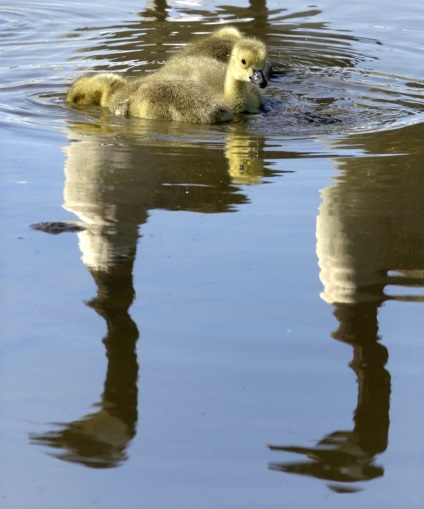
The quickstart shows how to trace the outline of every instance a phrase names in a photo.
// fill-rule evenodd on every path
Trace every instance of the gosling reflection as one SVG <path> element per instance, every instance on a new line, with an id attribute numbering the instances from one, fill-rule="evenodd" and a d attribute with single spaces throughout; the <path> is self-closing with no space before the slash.
<path id="1" fill-rule="evenodd" d="M 93 405 L 97 410 L 77 420 L 67 423 L 55 424 L 55 429 L 46 433 L 30 435 L 30 442 L 54 448 L 52 455 L 60 459 L 95 468 L 108 468 L 118 466 L 127 459 L 127 447 L 136 433 L 138 391 L 137 387 L 138 369 L 136 344 L 140 332 L 128 312 L 135 295 L 132 274 L 138 236 L 138 221 L 145 220 L 145 215 L 138 216 L 135 222 L 128 221 L 128 210 L 120 202 L 119 197 L 108 178 L 122 161 L 110 152 L 98 166 L 90 164 L 91 157 L 95 157 L 96 152 L 78 141 L 66 149 L 68 158 L 65 169 L 66 179 L 64 192 L 65 200 L 64 207 L 78 215 L 82 222 L 81 230 L 78 236 L 83 261 L 97 285 L 97 296 L 86 304 L 92 308 L 106 321 L 107 334 L 103 341 L 108 362 L 103 394 L 99 402 Z"/>
<path id="2" fill-rule="evenodd" d="M 125 125 L 125 133 L 102 117 L 97 123 L 70 123 L 70 145 L 64 149 L 67 158 L 65 166 L 64 207 L 79 218 L 79 222 L 43 223 L 33 226 L 37 229 L 52 233 L 66 231 L 77 232 L 82 261 L 90 273 L 97 287 L 97 296 L 86 304 L 97 312 L 106 322 L 107 334 L 103 340 L 108 361 L 103 393 L 93 412 L 79 419 L 66 423 L 54 423 L 52 431 L 30 435 L 31 443 L 46 446 L 49 454 L 63 460 L 94 468 L 107 468 L 119 466 L 128 456 L 128 447 L 137 430 L 138 414 L 138 364 L 136 350 L 139 331 L 129 312 L 135 297 L 133 274 L 140 228 L 147 220 L 151 210 L 158 209 L 190 211 L 204 213 L 230 212 L 247 200 L 233 181 L 240 180 L 227 169 L 243 160 L 249 169 L 249 182 L 257 183 L 270 171 L 264 169 L 259 153 L 260 145 L 243 144 L 243 132 L 231 132 L 227 141 L 229 147 L 238 146 L 237 154 L 208 149 L 207 145 L 177 144 L 161 141 L 163 137 L 181 136 L 181 131 L 173 132 L 174 126 L 161 123 L 159 131 L 140 132 L 138 123 L 133 133 L 130 123 Z M 148 141 L 142 145 L 143 134 Z M 249 165 L 248 160 L 257 159 Z"/>
<path id="3" fill-rule="evenodd" d="M 233 183 L 239 185 L 253 185 L 262 183 L 265 174 L 263 148 L 264 144 L 263 139 L 257 137 L 245 136 L 241 136 L 231 132 L 230 127 L 226 145 L 225 156 L 228 162 L 228 172 Z"/>
<path id="4" fill-rule="evenodd" d="M 422 138 L 422 125 L 416 125 L 371 136 L 359 135 L 335 143 L 345 148 L 351 144 L 357 151 L 361 146 L 365 157 L 346 158 L 339 165 L 340 174 L 335 183 L 322 191 L 322 201 L 317 222 L 317 251 L 323 290 L 321 298 L 333 306 L 333 313 L 338 322 L 338 329 L 331 334 L 334 339 L 344 342 L 353 348 L 353 359 L 350 365 L 357 377 L 358 393 L 353 430 L 333 431 L 312 447 L 284 446 L 269 446 L 273 450 L 295 453 L 307 457 L 304 461 L 270 463 L 271 469 L 311 476 L 325 480 L 351 483 L 371 480 L 384 474 L 384 466 L 375 464 L 376 456 L 386 450 L 388 443 L 390 398 L 391 386 L 390 375 L 385 367 L 388 360 L 388 353 L 379 336 L 378 313 L 384 302 L 394 300 L 422 302 L 424 297 L 416 293 L 417 288 L 424 287 L 424 224 L 422 220 L 422 190 L 424 186 L 424 174 L 420 170 L 422 163 L 420 149 L 414 140 Z M 336 484 L 329 487 L 341 492 L 356 490 Z M 408 157 L 401 156 L 408 151 Z M 412 286 L 414 292 L 407 291 Z"/>
<path id="5" fill-rule="evenodd" d="M 127 459 L 126 451 L 129 443 L 136 433 L 138 392 L 137 388 L 138 366 L 136 351 L 136 343 L 139 336 L 138 330 L 128 311 L 134 297 L 132 281 L 132 269 L 134 257 L 132 252 L 125 261 L 101 269 L 89 268 L 98 288 L 98 296 L 87 304 L 106 320 L 107 334 L 103 341 L 106 348 L 106 354 L 108 362 L 103 394 L 100 401 L 94 405 L 96 411 L 69 423 L 55 424 L 56 429 L 43 434 L 31 434 L 30 439 L 32 443 L 36 443 L 58 450 L 50 454 L 57 458 L 95 468 L 108 468 L 118 466 Z"/>
<path id="6" fill-rule="evenodd" d="M 334 338 L 353 346 L 353 359 L 350 365 L 357 377 L 358 385 L 357 407 L 354 413 L 354 426 L 352 430 L 338 430 L 330 433 L 312 447 L 289 446 L 269 446 L 270 450 L 283 451 L 307 457 L 305 461 L 270 463 L 269 469 L 310 476 L 328 481 L 343 483 L 351 483 L 370 480 L 384 475 L 384 466 L 374 464 L 376 455 L 385 451 L 388 443 L 390 387 L 390 376 L 385 367 L 388 357 L 387 349 L 379 343 L 377 316 L 378 303 L 357 303 L 355 304 L 337 304 L 334 313 L 340 324 L 339 329 L 331 335 Z M 337 485 L 329 485 L 333 490 L 347 492 L 356 490 L 356 488 L 348 488 Z"/>

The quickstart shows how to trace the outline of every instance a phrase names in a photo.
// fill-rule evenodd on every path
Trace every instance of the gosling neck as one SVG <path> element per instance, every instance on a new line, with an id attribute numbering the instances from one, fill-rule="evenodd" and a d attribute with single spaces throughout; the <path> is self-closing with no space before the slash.
<path id="1" fill-rule="evenodd" d="M 236 79 L 229 69 L 226 74 L 224 89 L 224 98 L 229 104 L 232 109 L 237 112 L 243 112 L 246 108 L 244 97 L 244 90 L 247 83 Z"/>

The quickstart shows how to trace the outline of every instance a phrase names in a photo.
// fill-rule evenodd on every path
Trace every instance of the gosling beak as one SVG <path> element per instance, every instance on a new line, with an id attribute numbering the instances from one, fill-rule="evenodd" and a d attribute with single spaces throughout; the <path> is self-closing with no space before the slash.
<path id="1" fill-rule="evenodd" d="M 268 83 L 262 71 L 263 70 L 254 70 L 252 76 L 248 77 L 251 81 L 262 89 L 266 87 Z"/>

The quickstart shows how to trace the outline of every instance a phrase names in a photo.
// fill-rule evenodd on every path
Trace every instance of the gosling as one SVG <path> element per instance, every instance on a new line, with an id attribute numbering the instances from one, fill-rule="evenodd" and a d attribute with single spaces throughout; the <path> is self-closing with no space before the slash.
<path id="1" fill-rule="evenodd" d="M 85 76 L 77 80 L 70 88 L 66 100 L 74 103 L 99 105 L 108 108 L 112 113 L 122 116 L 135 116 L 148 119 L 171 120 L 199 123 L 217 123 L 231 120 L 236 112 L 258 113 L 263 103 L 263 99 L 259 89 L 268 86 L 264 74 L 267 52 L 265 44 L 256 38 L 238 37 L 238 29 L 233 29 L 232 34 L 234 42 L 227 64 L 212 56 L 193 50 L 192 54 L 186 52 L 172 58 L 158 71 L 138 79 L 127 79 L 113 73 L 104 73 L 93 76 Z M 224 39 L 219 31 L 215 37 Z"/>
<path id="2" fill-rule="evenodd" d="M 232 26 L 226 26 L 217 30 L 208 36 L 201 38 L 197 41 L 188 45 L 171 56 L 171 59 L 180 59 L 189 56 L 204 56 L 212 58 L 224 63 L 228 63 L 235 42 L 243 37 L 241 32 L 236 28 Z"/>

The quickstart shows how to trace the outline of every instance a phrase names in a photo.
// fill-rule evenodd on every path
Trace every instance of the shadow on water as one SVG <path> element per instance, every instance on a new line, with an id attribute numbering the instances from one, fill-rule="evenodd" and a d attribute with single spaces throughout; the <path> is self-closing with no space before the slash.
<path id="1" fill-rule="evenodd" d="M 306 458 L 301 461 L 270 462 L 269 469 L 314 477 L 332 482 L 349 483 L 371 480 L 384 474 L 384 467 L 375 463 L 376 456 L 384 452 L 388 444 L 390 395 L 391 389 L 390 375 L 386 368 L 389 353 L 379 337 L 378 311 L 389 299 L 424 303 L 424 297 L 414 291 L 424 287 L 424 224 L 422 220 L 422 191 L 424 187 L 424 172 L 417 172 L 422 160 L 422 150 L 415 142 L 424 135 L 424 128 L 421 124 L 400 130 L 388 131 L 375 136 L 360 135 L 332 142 L 333 149 L 347 149 L 352 146 L 361 151 L 361 155 L 336 160 L 335 167 L 340 172 L 335 183 L 321 191 L 322 200 L 317 221 L 317 251 L 321 280 L 324 287 L 321 297 L 335 308 L 333 312 L 339 324 L 331 337 L 352 346 L 353 358 L 350 366 L 357 376 L 358 391 L 353 430 L 334 430 L 313 446 L 269 445 L 270 450 L 297 454 Z M 336 484 L 329 484 L 334 491 L 349 492 L 359 489 Z"/>

